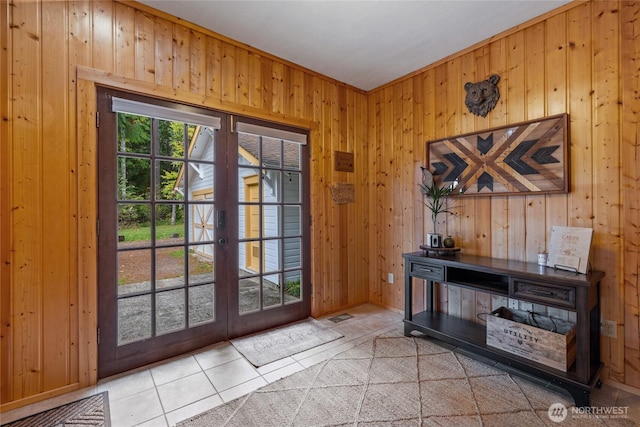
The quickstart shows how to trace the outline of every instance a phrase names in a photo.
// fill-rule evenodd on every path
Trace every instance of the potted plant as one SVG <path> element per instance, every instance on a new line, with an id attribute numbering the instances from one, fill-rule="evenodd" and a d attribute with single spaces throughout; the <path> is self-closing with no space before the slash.
<path id="1" fill-rule="evenodd" d="M 425 204 L 431 212 L 431 218 L 433 222 L 433 233 L 437 234 L 436 231 L 436 225 L 437 217 L 441 212 L 453 214 L 455 215 L 455 213 L 449 209 L 446 202 L 446 198 L 457 188 L 458 180 L 456 180 L 448 184 L 443 183 L 440 185 L 436 184 L 433 174 L 426 168 L 421 166 L 422 178 L 419 184 L 420 189 L 426 199 Z M 440 246 L 439 244 L 434 246 Z"/>

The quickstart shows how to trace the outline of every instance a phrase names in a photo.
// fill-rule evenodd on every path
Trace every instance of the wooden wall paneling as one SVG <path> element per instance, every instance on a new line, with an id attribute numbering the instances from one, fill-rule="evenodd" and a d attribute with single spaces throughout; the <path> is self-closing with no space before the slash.
<path id="1" fill-rule="evenodd" d="M 507 58 L 509 82 L 507 88 L 507 118 L 509 123 L 515 123 L 526 120 L 526 98 L 525 75 L 525 34 L 521 31 L 507 37 Z M 509 207 L 507 240 L 508 244 L 508 258 L 521 261 L 526 260 L 526 200 L 524 196 L 509 196 L 508 201 Z"/>
<path id="2" fill-rule="evenodd" d="M 250 105 L 249 90 L 249 52 L 244 49 L 237 49 L 235 56 L 235 85 L 236 87 L 235 102 L 244 105 Z"/>
<path id="3" fill-rule="evenodd" d="M 369 302 L 369 287 L 371 282 L 369 274 L 370 254 L 367 248 L 371 246 L 371 238 L 372 234 L 370 210 L 370 191 L 371 183 L 369 173 L 369 155 L 371 148 L 368 125 L 368 105 L 367 96 L 363 94 L 356 94 L 357 99 L 356 104 L 357 111 L 356 120 L 358 132 L 356 158 L 356 196 L 359 206 L 358 215 L 355 220 L 358 227 L 356 244 L 353 250 L 358 251 L 359 269 L 357 302 Z"/>
<path id="4" fill-rule="evenodd" d="M 0 147 L 0 302 L 0 404 L 10 400 L 12 389 L 12 360 L 10 350 L 10 342 L 13 338 L 11 327 L 11 285 L 10 281 L 12 261 L 10 246 L 12 240 L 10 208 L 12 196 L 10 182 L 12 174 L 12 167 L 10 143 L 2 143 Z M 10 70 L 13 49 L 9 49 L 13 44 L 12 33 L 9 29 L 9 2 L 5 0 L 0 0 L 0 72 L 7 76 L 11 75 Z M 0 141 L 12 141 L 12 134 L 8 118 L 12 116 L 12 110 L 9 100 L 11 87 L 9 78 L 0 79 Z"/>
<path id="5" fill-rule="evenodd" d="M 509 94 L 508 88 L 509 80 L 507 62 L 507 48 L 506 39 L 504 38 L 491 42 L 489 49 L 490 65 L 490 74 L 496 73 L 501 76 L 498 84 L 500 91 L 500 99 L 490 114 L 490 128 L 496 127 L 507 124 L 507 101 Z M 494 196 L 489 198 L 490 202 L 491 220 L 489 224 L 490 242 L 491 240 L 490 256 L 504 259 L 508 257 L 509 205 L 509 196 Z"/>
<path id="6" fill-rule="evenodd" d="M 135 11 L 135 36 L 134 40 L 135 48 L 135 79 L 151 82 L 155 82 L 155 21 L 153 17 L 141 11 Z"/>
<path id="7" fill-rule="evenodd" d="M 450 197 L 447 201 L 447 205 L 459 212 L 458 218 L 446 213 L 447 228 L 442 237 L 449 235 L 458 237 L 458 245 L 463 245 L 465 253 L 482 254 L 481 248 L 485 241 L 482 236 L 482 230 L 490 220 L 490 212 L 483 209 L 482 201 L 474 197 L 457 199 Z M 464 102 L 466 95 L 465 82 L 476 82 L 485 78 L 484 49 L 479 48 L 462 55 L 458 61 L 460 65 L 459 78 L 454 80 L 456 89 L 453 107 L 460 112 L 459 116 L 460 124 L 459 132 L 463 134 L 477 130 L 477 120 L 482 122 L 486 120 L 478 117 L 469 112 Z M 475 291 L 460 287 L 460 309 L 461 317 L 471 321 L 476 320 L 477 296 Z M 460 243 L 460 236 L 471 236 Z"/>
<path id="8" fill-rule="evenodd" d="M 476 82 L 485 78 L 477 73 L 476 53 L 478 49 L 468 52 L 448 62 L 448 64 L 458 63 L 456 67 L 449 66 L 448 72 L 450 85 L 448 89 L 450 97 L 447 101 L 449 109 L 459 112 L 451 119 L 455 121 L 444 137 L 468 133 L 476 129 L 476 116 L 469 112 L 464 102 L 466 95 L 464 84 L 468 82 Z M 446 203 L 451 206 L 455 205 L 458 215 L 443 214 L 442 219 L 446 221 L 446 229 L 442 230 L 443 235 L 466 236 L 459 239 L 458 245 L 463 247 L 465 253 L 478 254 L 479 239 L 475 227 L 476 221 L 482 221 L 482 218 L 476 218 L 476 197 L 459 198 L 449 197 Z M 467 289 L 461 289 L 462 294 L 466 293 Z"/>
<path id="9" fill-rule="evenodd" d="M 569 226 L 580 227 L 593 227 L 594 212 L 593 207 L 593 178 L 594 160 L 592 135 L 593 131 L 592 114 L 593 104 L 592 65 L 592 35 L 590 25 L 591 19 L 591 7 L 589 3 L 584 3 L 567 12 L 568 38 L 567 69 L 568 91 L 568 105 L 570 124 L 570 167 L 569 171 L 571 192 L 568 200 L 569 210 Z"/>
<path id="10" fill-rule="evenodd" d="M 318 225 L 324 228 L 321 235 L 323 244 L 321 250 L 322 256 L 320 259 L 322 263 L 322 291 L 323 311 L 330 307 L 338 307 L 338 300 L 335 295 L 339 291 L 336 288 L 337 273 L 333 263 L 335 261 L 334 254 L 334 218 L 333 214 L 334 204 L 330 192 L 330 187 L 333 183 L 333 179 L 332 166 L 331 162 L 333 157 L 332 149 L 334 144 L 333 140 L 334 138 L 332 124 L 332 108 L 331 104 L 334 97 L 333 90 L 333 86 L 326 82 L 322 82 L 323 104 L 322 131 L 323 145 L 320 152 L 321 160 L 319 172 L 325 178 L 321 190 L 324 195 L 324 204 L 319 208 L 322 212 L 322 224 Z"/>
<path id="11" fill-rule="evenodd" d="M 474 202 L 473 227 L 475 239 L 475 253 L 482 256 L 491 256 L 492 237 L 491 233 L 492 213 L 491 209 L 492 205 L 491 197 L 477 197 L 472 201 Z M 483 80 L 496 73 L 491 68 L 491 50 L 490 45 L 486 45 L 479 48 L 474 51 L 475 81 Z M 485 118 L 478 116 L 474 116 L 475 125 L 473 130 L 491 129 L 491 125 L 493 110 Z M 482 293 L 477 293 L 476 298 L 486 299 L 489 295 Z M 484 301 L 478 302 L 483 306 L 490 305 L 490 302 Z M 466 105 L 462 105 L 461 108 L 467 111 Z M 462 97 L 466 96 L 466 91 L 463 90 Z"/>
<path id="12" fill-rule="evenodd" d="M 545 75 L 545 21 L 524 29 L 526 53 L 525 57 L 526 105 L 526 119 L 530 120 L 545 117 Z M 526 195 L 525 199 L 526 205 L 525 244 L 525 260 L 531 262 L 537 262 L 537 253 L 546 247 L 546 231 L 549 227 L 546 223 L 546 195 Z"/>
<path id="13" fill-rule="evenodd" d="M 113 24 L 114 14 L 114 2 L 110 0 L 96 0 L 91 3 L 93 8 L 92 13 L 92 23 L 93 29 L 92 38 L 93 46 L 92 51 L 93 55 L 92 66 L 97 69 L 113 72 L 115 70 L 114 45 L 114 35 L 115 29 Z"/>
<path id="14" fill-rule="evenodd" d="M 398 213 L 402 231 L 398 245 L 399 253 L 393 263 L 394 284 L 393 288 L 397 297 L 397 306 L 402 307 L 404 303 L 404 285 L 402 280 L 403 274 L 403 268 L 402 253 L 418 250 L 419 244 L 414 239 L 415 235 L 413 213 L 415 196 L 416 178 L 413 166 L 415 162 L 414 147 L 414 108 L 415 104 L 413 79 L 405 79 L 398 85 L 401 92 L 401 107 L 402 112 L 401 131 L 401 139 L 400 144 L 402 148 L 398 154 L 398 162 L 393 166 L 400 172 L 399 185 L 401 196 L 399 209 Z"/>
<path id="15" fill-rule="evenodd" d="M 79 210 L 79 190 L 78 186 L 79 172 L 78 150 L 75 142 L 79 140 L 77 136 L 78 93 L 77 66 L 91 66 L 93 45 L 92 38 L 92 3 L 88 0 L 81 2 L 72 2 L 68 4 L 68 26 L 69 30 L 68 41 L 67 85 L 68 93 L 66 99 L 68 103 L 67 126 L 67 140 L 70 144 L 68 165 L 72 176 L 69 183 L 70 220 L 74 223 L 70 230 L 69 241 L 73 243 L 68 252 L 70 274 L 69 283 L 69 302 L 73 308 L 70 312 L 70 341 L 69 345 L 77 350 L 69 352 L 70 382 L 79 383 L 82 376 L 85 386 L 89 384 L 88 378 L 80 373 L 87 371 L 81 369 L 86 348 L 80 345 L 82 341 L 80 331 L 83 327 L 80 321 L 82 307 L 80 303 L 81 285 L 87 282 L 80 280 L 80 268 L 79 249 L 80 245 Z"/>
<path id="16" fill-rule="evenodd" d="M 42 336 L 43 275 L 42 252 L 44 220 L 42 210 L 42 128 L 42 95 L 40 82 L 42 77 L 42 34 L 41 30 L 42 12 L 39 2 L 13 3 L 12 10 L 12 22 L 20 24 L 11 25 L 12 39 L 12 56 L 13 114 L 16 119 L 12 125 L 13 154 L 12 161 L 12 229 L 13 235 L 12 248 L 14 252 L 11 283 L 12 289 L 12 362 L 12 399 L 19 399 L 41 392 L 43 383 L 42 372 L 43 362 L 39 340 Z"/>
<path id="17" fill-rule="evenodd" d="M 423 160 L 420 165 L 431 169 L 428 157 L 428 141 L 436 139 L 437 130 L 438 124 L 441 120 L 441 113 L 437 108 L 436 98 L 439 93 L 442 93 L 441 78 L 437 73 L 441 68 L 434 67 L 427 70 L 417 78 L 422 78 L 423 82 L 423 94 L 424 98 L 423 117 L 423 134 L 421 146 L 421 157 Z M 421 203 L 422 237 L 421 244 L 426 241 L 426 234 L 432 230 L 432 223 L 430 213 L 424 203 L 424 196 L 421 195 Z M 437 284 L 434 288 L 437 306 L 442 312 L 447 312 L 447 285 Z M 426 291 L 423 285 L 418 292 L 421 292 L 426 304 Z M 425 309 L 424 304 L 420 308 Z"/>
<path id="18" fill-rule="evenodd" d="M 524 69 L 526 85 L 525 89 L 526 99 L 526 119 L 531 120 L 545 116 L 545 50 L 546 33 L 545 35 L 546 22 L 541 22 L 524 30 L 524 40 L 525 56 Z"/>
<path id="19" fill-rule="evenodd" d="M 389 167 L 388 163 L 393 151 L 393 128 L 390 122 L 393 119 L 392 98 L 392 88 L 384 88 L 380 104 L 382 124 L 380 128 L 382 137 L 379 161 L 379 172 L 376 185 L 378 186 L 378 205 L 377 214 L 379 218 L 379 223 L 381 239 L 378 249 L 380 251 L 378 267 L 375 277 L 378 287 L 377 293 L 379 303 L 383 305 L 388 305 L 388 299 L 386 285 L 386 277 L 387 263 L 390 262 L 393 255 L 393 242 L 390 235 L 393 225 L 393 214 L 391 204 L 392 192 L 389 188 L 393 185 L 389 172 Z"/>
<path id="20" fill-rule="evenodd" d="M 359 302 L 367 301 L 366 294 L 363 299 L 363 293 L 366 289 L 364 275 L 365 268 L 353 268 L 363 265 L 363 252 L 362 248 L 366 248 L 364 241 L 367 232 L 364 220 L 366 211 L 362 208 L 366 201 L 363 197 L 361 177 L 366 166 L 363 162 L 363 153 L 365 145 L 362 139 L 361 129 L 367 118 L 361 116 L 361 96 L 353 91 L 346 91 L 346 110 L 343 115 L 346 119 L 347 131 L 347 152 L 354 152 L 354 172 L 348 174 L 348 181 L 354 185 L 354 192 L 355 202 L 348 205 L 349 211 L 346 227 L 348 234 L 346 251 L 349 255 L 346 267 L 346 275 L 349 292 L 348 293 L 347 305 L 353 305 Z M 294 77 L 293 83 L 301 81 Z M 298 91 L 294 83 L 294 93 Z M 297 112 L 299 106 L 292 110 Z M 293 96 L 294 102 L 297 97 Z M 294 75 L 298 72 L 294 71 Z"/>
<path id="21" fill-rule="evenodd" d="M 354 203 L 348 203 L 348 215 L 344 227 L 347 232 L 346 247 L 348 258 L 345 272 L 346 284 L 348 288 L 347 301 L 347 307 L 355 304 L 359 296 L 361 269 L 353 269 L 354 265 L 361 265 L 361 252 L 357 249 L 362 240 L 360 236 L 363 231 L 362 227 L 361 206 L 362 201 L 360 197 L 359 169 L 358 158 L 361 157 L 359 136 L 357 118 L 357 104 L 358 100 L 356 92 L 345 90 L 346 103 L 343 107 L 342 116 L 345 120 L 346 151 L 354 153 L 354 172 L 346 173 L 346 182 L 354 184 Z M 292 112 L 296 112 L 295 101 L 296 83 L 298 79 L 294 78 L 296 72 L 292 72 Z"/>
<path id="22" fill-rule="evenodd" d="M 223 43 L 221 46 L 221 71 L 222 89 L 221 98 L 223 102 L 236 102 L 236 88 L 235 53 L 236 47 L 227 43 Z M 266 86 L 265 90 L 271 91 L 272 84 Z"/>
<path id="23" fill-rule="evenodd" d="M 206 85 L 205 80 L 207 72 L 206 69 L 207 62 L 206 49 L 206 38 L 204 34 L 190 29 L 189 34 L 189 61 L 188 61 L 190 73 L 189 78 L 189 92 L 198 94 L 205 95 L 206 91 Z"/>
<path id="24" fill-rule="evenodd" d="M 206 88 L 206 95 L 213 99 L 222 99 L 222 43 L 218 40 L 212 37 L 206 37 L 206 76 L 205 80 Z"/>
<path id="25" fill-rule="evenodd" d="M 621 11 L 621 42 L 622 126 L 621 145 L 623 179 L 624 235 L 624 300 L 625 304 L 624 329 L 625 361 L 624 384 L 640 388 L 640 326 L 640 289 L 638 273 L 640 254 L 640 186 L 637 181 L 640 174 L 640 164 L 636 154 L 640 138 L 639 132 L 640 114 L 640 71 L 636 65 L 640 60 L 640 9 L 640 3 L 624 2 Z"/>
<path id="26" fill-rule="evenodd" d="M 271 92 L 272 96 L 270 110 L 275 113 L 285 114 L 285 102 L 286 102 L 284 77 L 285 69 L 284 65 L 282 63 L 273 61 L 272 65 L 271 84 Z"/>
<path id="27" fill-rule="evenodd" d="M 282 113 L 287 116 L 294 117 L 293 112 L 292 84 L 291 75 L 291 68 L 283 65 L 281 77 L 282 83 L 282 89 L 281 94 L 282 102 Z"/>
<path id="28" fill-rule="evenodd" d="M 272 72 L 273 62 L 270 58 L 262 57 L 262 69 L 261 73 L 262 79 L 262 104 L 261 108 L 267 111 L 272 111 L 272 101 L 273 97 L 272 88 L 273 85 L 272 80 Z M 321 115 L 320 121 L 324 118 L 324 115 Z M 323 103 L 324 101 L 324 90 L 323 92 Z"/>
<path id="29" fill-rule="evenodd" d="M 405 223 L 409 224 L 412 229 L 411 237 L 412 245 L 407 248 L 407 252 L 417 251 L 420 245 L 424 243 L 424 210 L 423 197 L 418 185 L 421 175 L 421 167 L 426 166 L 425 149 L 425 143 L 426 137 L 424 136 L 425 120 L 425 77 L 418 75 L 410 79 L 413 106 L 412 115 L 412 133 L 410 141 L 412 152 L 409 162 L 402 167 L 407 168 L 409 175 L 406 200 L 410 201 L 408 210 L 403 216 Z M 421 311 L 425 308 L 426 299 L 424 287 L 416 284 L 412 291 L 413 312 Z M 401 259 L 400 268 L 400 274 L 396 279 L 399 283 L 404 283 L 404 259 Z M 413 222 L 409 223 L 411 217 Z"/>
<path id="30" fill-rule="evenodd" d="M 549 18 L 546 22 L 545 53 L 546 65 L 544 72 L 546 79 L 545 89 L 546 99 L 545 111 L 547 116 L 568 112 L 567 111 L 567 14 L 563 13 Z M 542 242 L 542 249 L 546 249 L 550 228 L 555 225 L 567 226 L 568 216 L 568 197 L 563 194 L 551 194 L 546 196 L 546 227 Z"/>
<path id="31" fill-rule="evenodd" d="M 393 193 L 390 188 L 393 184 L 389 164 L 393 151 L 393 127 L 391 122 L 393 118 L 393 90 L 390 86 L 383 90 L 380 102 L 380 112 L 381 122 L 380 131 L 382 136 L 378 168 L 378 175 L 376 180 L 377 196 L 377 208 L 376 213 L 379 220 L 379 227 L 381 238 L 378 248 L 379 261 L 374 279 L 378 287 L 377 291 L 378 303 L 384 305 L 389 305 L 387 287 L 386 273 L 389 263 L 394 255 L 393 242 L 391 234 L 394 230 L 393 226 L 394 220 L 392 203 Z"/>
<path id="32" fill-rule="evenodd" d="M 256 108 L 260 108 L 262 105 L 262 92 L 263 94 L 262 85 L 263 84 L 262 77 L 262 63 L 260 55 L 253 52 L 249 52 L 248 62 L 249 64 L 249 85 L 248 89 L 249 105 Z M 308 117 L 309 115 L 304 114 L 300 117 Z"/>
<path id="33" fill-rule="evenodd" d="M 439 105 L 441 103 L 442 124 L 440 125 L 438 137 L 444 137 L 448 135 L 456 135 L 460 134 L 461 124 L 460 104 L 459 97 L 460 92 L 457 86 L 461 83 L 460 61 L 456 59 L 452 59 L 439 66 L 444 76 L 441 89 L 445 92 L 436 94 L 436 99 Z M 446 300 L 446 312 L 453 316 L 462 316 L 462 299 L 461 288 L 457 286 L 446 286 L 446 293 L 442 292 L 443 304 Z M 444 228 L 443 221 L 450 220 L 443 215 L 439 215 L 436 225 L 436 232 L 442 232 Z M 460 222 L 460 216 L 465 215 L 465 208 L 464 203 L 461 203 L 458 209 L 459 217 L 452 218 L 451 221 Z M 463 238 L 462 247 L 466 244 L 466 239 Z M 460 229 L 459 224 L 456 228 Z"/>
<path id="34" fill-rule="evenodd" d="M 444 119 L 446 122 L 443 130 L 444 134 L 438 137 L 443 138 L 449 136 L 461 134 L 464 124 L 462 109 L 464 106 L 464 85 L 462 76 L 463 68 L 472 62 L 472 57 L 467 54 L 460 58 L 455 58 L 446 62 L 442 67 L 447 76 L 446 81 L 446 92 L 443 100 L 445 111 L 445 115 Z M 464 231 L 468 228 L 468 222 L 472 220 L 468 206 L 473 206 L 473 202 L 470 198 L 469 205 L 463 199 L 456 203 L 458 216 L 447 214 L 439 214 L 437 222 L 437 232 L 441 234 L 450 234 L 463 236 L 460 243 L 462 247 L 468 248 L 471 252 L 475 244 L 470 239 L 465 237 Z M 464 61 L 464 58 L 469 58 L 469 61 Z M 450 199 L 446 203 L 453 203 Z"/>
<path id="35" fill-rule="evenodd" d="M 350 218 L 353 213 L 353 203 L 349 203 L 341 205 L 335 204 L 334 209 L 334 236 L 338 244 L 336 253 L 343 254 L 339 258 L 335 259 L 339 276 L 338 287 L 339 306 L 343 307 L 349 305 L 349 297 L 350 293 L 353 289 L 350 281 L 349 268 L 350 263 L 353 259 L 348 250 L 349 246 L 350 234 L 354 231 L 352 227 L 349 227 Z M 337 137 L 336 144 L 332 146 L 332 153 L 336 150 L 353 152 L 350 146 L 348 124 L 348 118 L 346 108 L 348 104 L 346 90 L 343 86 L 339 86 L 333 85 L 337 95 L 332 103 L 332 122 L 335 126 Z M 334 182 L 344 182 L 353 183 L 352 177 L 352 173 L 342 172 L 335 171 L 333 155 L 331 161 L 334 177 Z M 287 95 L 284 100 L 291 99 Z"/>
<path id="36" fill-rule="evenodd" d="M 592 75 L 592 58 L 591 5 L 586 2 L 567 12 L 567 99 L 570 124 L 570 166 L 569 170 L 570 180 L 570 193 L 567 198 L 568 208 L 567 222 L 569 226 L 584 227 L 592 228 L 594 215 L 593 208 L 593 172 L 594 162 L 593 158 L 592 123 L 593 94 Z M 602 351 L 601 356 L 607 370 L 608 358 Z M 566 319 L 570 319 L 567 313 Z"/>
<path id="37" fill-rule="evenodd" d="M 78 257 L 77 279 L 77 304 L 79 316 L 78 329 L 78 352 L 80 356 L 77 367 L 79 375 L 78 382 L 82 387 L 97 383 L 98 354 L 97 349 L 97 306 L 98 300 L 97 277 L 97 247 L 96 220 L 98 216 L 96 191 L 97 185 L 97 133 L 94 121 L 97 109 L 96 89 L 94 83 L 81 79 L 77 83 L 77 148 L 76 152 L 77 184 L 77 246 L 74 250 Z"/>
<path id="38" fill-rule="evenodd" d="M 393 120 L 393 147 L 388 162 L 388 184 L 393 189 L 390 194 L 390 206 L 389 213 L 392 217 L 392 228 L 388 230 L 392 250 L 391 258 L 387 260 L 387 267 L 382 274 L 387 286 L 388 306 L 401 306 L 403 302 L 402 284 L 394 280 L 393 284 L 388 283 L 388 272 L 393 273 L 395 278 L 401 275 L 397 273 L 401 264 L 405 232 L 405 226 L 403 222 L 404 201 L 402 189 L 404 188 L 404 160 L 407 148 L 405 144 L 404 134 L 405 122 L 404 97 L 404 82 L 399 82 L 393 86 L 392 115 L 398 119 Z"/>
<path id="39" fill-rule="evenodd" d="M 607 275 L 601 284 L 601 311 L 603 319 L 614 320 L 618 325 L 618 339 L 603 338 L 604 347 L 608 353 L 607 357 L 610 376 L 620 382 L 624 380 L 624 317 L 624 290 L 622 278 L 621 235 L 622 231 L 620 221 L 621 208 L 620 177 L 620 137 L 619 126 L 620 120 L 619 93 L 619 10 L 607 3 L 593 2 L 592 7 L 593 18 L 592 27 L 594 44 L 593 69 L 594 95 L 595 104 L 593 112 L 594 122 L 594 176 L 594 249 L 596 268 L 606 265 Z"/>
<path id="40" fill-rule="evenodd" d="M 155 84 L 171 87 L 173 83 L 173 63 L 174 59 L 173 38 L 173 24 L 161 18 L 155 18 Z"/>
<path id="41" fill-rule="evenodd" d="M 173 83 L 171 87 L 188 91 L 190 88 L 190 76 L 191 72 L 190 67 L 190 30 L 183 26 L 173 24 L 173 31 L 172 43 L 173 49 Z"/>
<path id="42" fill-rule="evenodd" d="M 302 70 L 290 70 L 290 91 L 289 95 L 290 99 L 290 109 L 289 113 L 294 117 L 303 118 L 305 117 L 305 74 Z M 349 106 L 346 111 L 351 111 L 356 108 L 354 104 L 350 104 L 350 108 Z M 356 124 L 350 122 L 353 127 Z M 350 150 L 354 150 L 352 146 Z M 350 92 L 351 95 L 354 94 Z"/>
<path id="43" fill-rule="evenodd" d="M 448 133 L 446 126 L 448 116 L 446 108 L 447 80 L 447 71 L 446 66 L 442 65 L 435 67 L 434 76 L 434 88 L 433 95 L 426 108 L 433 110 L 433 129 L 427 140 L 430 141 L 445 137 Z M 439 310 L 445 313 L 449 313 L 448 293 L 450 288 L 445 284 L 437 285 L 438 303 Z M 435 231 L 433 227 L 429 210 L 425 208 L 425 221 L 427 233 Z M 433 172 L 430 158 L 429 162 L 426 166 Z M 428 144 L 427 146 L 427 159 L 428 157 Z"/>
<path id="44" fill-rule="evenodd" d="M 115 57 L 115 72 L 119 75 L 131 78 L 135 76 L 136 55 L 135 32 L 135 10 L 121 3 L 115 3 Z"/>
<path id="45" fill-rule="evenodd" d="M 311 204 L 310 208 L 311 218 L 311 255 L 313 260 L 311 267 L 311 276 L 307 282 L 312 284 L 312 315 L 316 316 L 324 312 L 325 278 L 324 279 L 325 267 L 323 249 L 325 245 L 323 235 L 325 228 L 323 209 L 327 202 L 325 198 L 325 185 L 322 173 L 323 169 L 323 160 L 324 128 L 312 130 L 310 136 L 310 180 Z M 314 76 L 308 76 L 307 81 L 308 90 L 305 116 L 318 123 L 322 123 L 323 103 L 323 90 L 322 81 Z M 254 79 L 258 81 L 255 85 L 256 98 L 252 98 L 252 102 L 261 105 L 263 92 L 262 87 L 264 77 L 262 73 L 262 59 L 258 57 L 251 62 L 257 65 Z"/>
<path id="46" fill-rule="evenodd" d="M 45 391 L 68 385 L 71 378 L 71 367 L 68 363 L 72 349 L 70 345 L 71 312 L 77 309 L 70 299 L 70 289 L 77 287 L 70 270 L 69 253 L 75 242 L 71 240 L 75 226 L 70 208 L 75 204 L 69 197 L 70 181 L 70 152 L 74 147 L 68 143 L 67 125 L 69 113 L 66 98 L 68 91 L 68 65 L 67 50 L 59 51 L 56 46 L 66 45 L 68 31 L 67 24 L 67 4 L 62 2 L 43 2 L 42 7 L 42 19 L 51 24 L 44 27 L 42 42 L 42 60 L 45 65 L 42 70 L 42 97 L 43 101 L 41 122 L 43 135 L 42 154 L 42 181 L 45 186 L 42 196 L 41 208 L 43 223 L 42 250 L 43 288 L 42 315 L 44 320 L 42 328 L 42 350 L 43 356 L 42 377 L 42 386 Z"/>
<path id="47" fill-rule="evenodd" d="M 310 165 L 311 181 L 310 185 L 311 193 L 311 252 L 313 261 L 311 264 L 311 272 L 312 276 L 309 281 L 312 286 L 312 313 L 315 315 L 324 311 L 325 303 L 324 299 L 327 293 L 325 292 L 326 280 L 324 276 L 327 272 L 323 250 L 325 246 L 324 233 L 326 229 L 323 210 L 328 200 L 325 200 L 325 184 L 322 178 L 323 165 L 324 161 L 322 153 L 324 144 L 322 131 L 312 132 L 311 146 L 310 148 L 311 154 Z M 316 81 L 319 92 L 321 90 L 321 83 Z"/>
<path id="48" fill-rule="evenodd" d="M 337 176 L 333 169 L 333 151 L 337 148 L 339 139 L 338 130 L 335 125 L 335 102 L 337 95 L 335 86 L 325 81 L 324 85 L 324 118 L 325 126 L 323 156 L 323 175 L 327 180 L 324 190 L 328 196 L 324 208 L 324 217 L 326 222 L 325 245 L 323 249 L 325 253 L 325 282 L 326 286 L 324 291 L 329 295 L 325 307 L 340 307 L 341 287 L 340 272 L 340 262 L 338 250 L 340 244 L 339 213 L 339 208 L 332 199 L 330 191 L 330 186 L 336 183 Z M 278 97 L 274 94 L 274 100 L 272 105 L 277 105 Z M 275 71 L 273 75 L 278 75 Z"/>
<path id="49" fill-rule="evenodd" d="M 380 282 L 378 274 L 378 266 L 380 262 L 382 237 L 381 234 L 382 229 L 380 221 L 381 219 L 379 202 L 380 192 L 380 171 L 382 136 L 382 124 L 381 99 L 383 91 L 379 91 L 367 97 L 367 113 L 368 139 L 373 146 L 369 151 L 368 156 L 369 184 L 369 226 L 372 233 L 368 250 L 369 256 L 368 274 L 370 279 L 368 297 L 370 302 L 375 303 L 379 303 L 379 294 Z"/>
<path id="50" fill-rule="evenodd" d="M 402 218 L 402 197 L 400 193 L 402 172 L 398 166 L 401 162 L 403 146 L 402 133 L 402 118 L 403 114 L 402 105 L 402 82 L 391 86 L 390 97 L 388 101 L 389 116 L 395 118 L 389 125 L 391 132 L 387 145 L 385 166 L 386 170 L 386 189 L 385 210 L 389 227 L 386 231 L 387 257 L 381 272 L 381 278 L 384 286 L 382 290 L 386 306 L 398 306 L 398 284 L 389 284 L 388 279 L 388 272 L 393 273 L 396 267 L 400 265 L 401 253 L 401 237 L 403 233 Z"/>

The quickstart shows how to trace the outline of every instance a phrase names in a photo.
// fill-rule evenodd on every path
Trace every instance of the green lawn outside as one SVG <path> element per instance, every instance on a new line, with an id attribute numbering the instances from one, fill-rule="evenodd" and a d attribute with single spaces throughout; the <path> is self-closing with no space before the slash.
<path id="1" fill-rule="evenodd" d="M 124 236 L 124 242 L 131 242 L 145 240 L 150 240 L 151 233 L 151 229 L 150 225 L 145 227 L 140 227 L 121 229 L 118 232 L 119 236 Z M 177 234 L 179 238 L 184 236 L 184 224 L 180 223 L 181 224 L 169 225 L 156 225 L 156 239 L 166 239 L 171 237 L 175 234 Z"/>

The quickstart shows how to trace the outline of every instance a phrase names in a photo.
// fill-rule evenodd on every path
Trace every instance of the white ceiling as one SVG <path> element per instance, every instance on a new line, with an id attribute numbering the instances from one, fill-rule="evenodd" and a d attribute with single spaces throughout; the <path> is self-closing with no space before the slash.
<path id="1" fill-rule="evenodd" d="M 373 89 L 424 67 L 474 44 L 561 6 L 571 0 L 461 0 L 317 1 L 255 1 L 189 0 L 176 1 L 164 0 L 138 0 L 143 3 L 319 73 L 364 90 Z"/>

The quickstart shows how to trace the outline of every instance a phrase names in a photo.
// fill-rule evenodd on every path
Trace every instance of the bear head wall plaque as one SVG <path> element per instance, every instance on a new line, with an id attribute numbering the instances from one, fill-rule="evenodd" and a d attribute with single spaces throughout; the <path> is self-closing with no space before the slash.
<path id="1" fill-rule="evenodd" d="M 496 105 L 500 95 L 497 84 L 500 78 L 498 74 L 493 74 L 487 79 L 476 83 L 468 82 L 464 85 L 466 93 L 465 103 L 469 111 L 475 115 L 485 117 Z"/>

